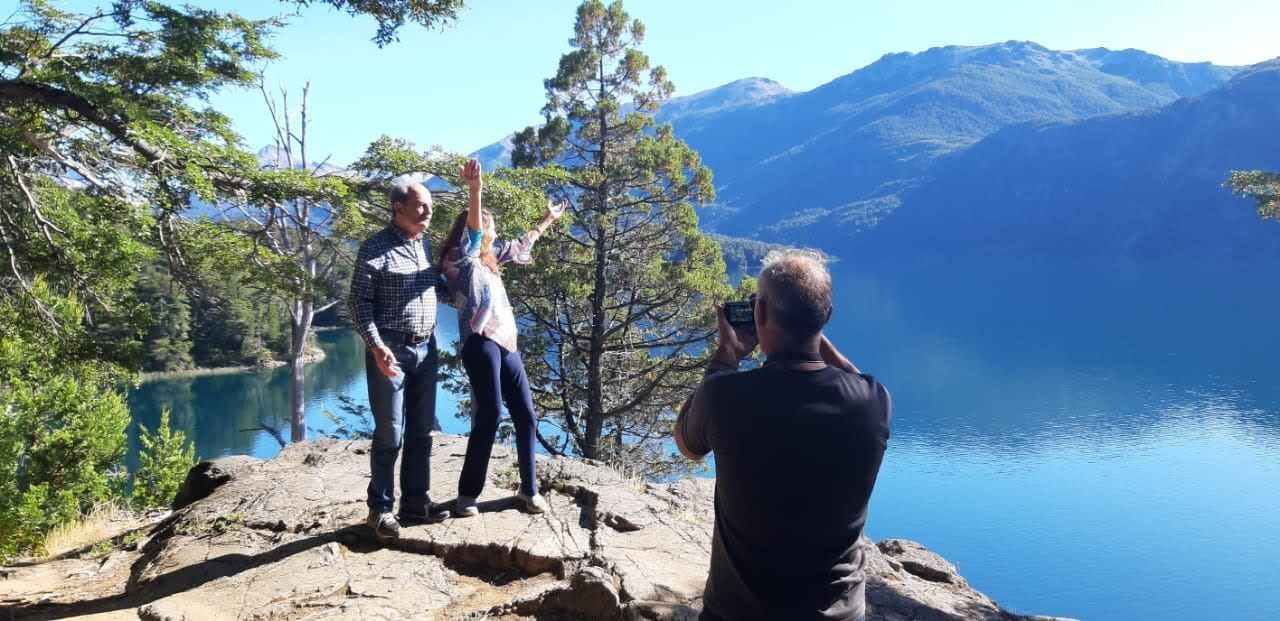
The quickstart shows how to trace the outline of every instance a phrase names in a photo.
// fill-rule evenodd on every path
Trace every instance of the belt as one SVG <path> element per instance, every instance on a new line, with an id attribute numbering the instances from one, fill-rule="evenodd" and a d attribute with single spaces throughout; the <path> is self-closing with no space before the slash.
<path id="1" fill-rule="evenodd" d="M 431 334 L 417 334 L 413 333 L 387 329 L 382 329 L 383 332 L 392 334 L 398 336 L 403 343 L 411 345 L 418 345 L 431 339 L 433 335 Z"/>

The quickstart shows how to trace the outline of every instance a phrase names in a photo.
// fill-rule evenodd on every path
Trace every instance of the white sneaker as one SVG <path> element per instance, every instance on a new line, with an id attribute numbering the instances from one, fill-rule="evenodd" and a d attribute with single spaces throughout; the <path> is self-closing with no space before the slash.
<path id="1" fill-rule="evenodd" d="M 401 533 L 401 526 L 396 517 L 391 511 L 377 511 L 371 510 L 367 518 L 366 523 L 373 531 L 376 538 L 382 540 L 394 539 L 399 537 Z"/>
<path id="2" fill-rule="evenodd" d="M 523 502 L 527 511 L 531 513 L 538 514 L 545 512 L 550 508 L 544 496 L 535 492 L 531 497 L 521 492 L 519 492 L 516 497 Z"/>
<path id="3" fill-rule="evenodd" d="M 455 502 L 455 511 L 453 515 L 461 518 L 477 516 L 479 513 L 476 497 L 471 497 L 459 495 Z"/>

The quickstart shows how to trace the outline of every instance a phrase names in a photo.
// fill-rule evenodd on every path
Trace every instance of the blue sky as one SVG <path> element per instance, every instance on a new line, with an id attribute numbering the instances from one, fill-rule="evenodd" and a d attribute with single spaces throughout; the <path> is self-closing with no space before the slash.
<path id="1" fill-rule="evenodd" d="M 626 0 L 627 11 L 647 24 L 646 54 L 667 69 L 681 96 L 748 76 L 767 76 L 795 90 L 806 90 L 853 71 L 890 52 L 917 51 L 940 45 L 978 45 L 1014 39 L 1031 40 L 1056 50 L 1095 47 L 1138 48 L 1180 61 L 1210 61 L 1222 64 L 1249 64 L 1280 56 L 1280 38 L 1273 27 L 1280 22 L 1280 3 L 1273 0 L 908 0 L 869 2 L 861 0 L 786 0 L 782 2 L 715 0 Z M 374 23 L 320 7 L 305 8 L 274 40 L 283 57 L 267 68 L 268 84 L 299 90 L 304 82 L 311 81 L 312 152 L 342 165 L 357 157 L 371 140 L 383 134 L 407 138 L 424 147 L 438 144 L 452 151 L 469 152 L 537 121 L 546 96 L 541 81 L 552 74 L 567 46 L 578 0 L 469 0 L 459 22 L 443 31 L 428 31 L 412 25 L 402 30 L 400 41 L 380 50 L 370 42 Z M 272 133 L 260 93 L 252 91 L 222 94 L 213 103 L 230 115 L 250 146 L 269 145 Z M 233 9 L 250 17 L 289 11 L 288 6 L 270 0 L 198 1 L 194 4 Z M 75 9 L 100 4 L 95 0 L 62 3 Z M 0 0 L 0 13 L 8 15 L 16 1 Z"/>

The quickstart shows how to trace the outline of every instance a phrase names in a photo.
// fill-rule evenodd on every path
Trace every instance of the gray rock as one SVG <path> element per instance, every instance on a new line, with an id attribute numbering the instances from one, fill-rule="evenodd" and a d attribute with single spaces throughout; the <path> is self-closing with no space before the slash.
<path id="1" fill-rule="evenodd" d="M 0 599 L 19 616 L 122 615 L 158 620 L 273 618 L 288 619 L 353 618 L 399 619 L 580 618 L 679 620 L 696 618 L 709 561 L 714 481 L 686 480 L 670 484 L 637 483 L 605 467 L 567 458 L 539 458 L 540 484 L 551 510 L 538 516 L 524 513 L 509 492 L 490 482 L 480 499 L 480 516 L 406 528 L 396 541 L 378 542 L 364 525 L 368 469 L 367 442 L 323 441 L 289 446 L 274 460 L 217 461 L 194 469 L 183 497 L 192 498 L 152 531 L 145 546 L 112 563 L 114 571 L 80 575 L 84 560 L 24 569 L 0 583 Z M 868 560 L 868 604 L 872 619 L 1018 619 L 969 586 L 944 559 L 909 541 L 889 540 L 877 545 L 862 541 Z M 466 438 L 439 436 L 432 463 L 433 498 L 439 501 L 454 497 Z M 514 466 L 514 454 L 495 453 L 490 473 Z"/>
<path id="2" fill-rule="evenodd" d="M 916 542 L 894 539 L 887 539 L 875 545 L 887 558 L 888 562 L 896 569 L 901 569 L 924 580 L 955 585 L 962 587 L 968 586 L 954 566 L 941 557 L 931 552 Z"/>
<path id="3" fill-rule="evenodd" d="M 239 455 L 241 456 L 229 456 L 201 462 L 191 469 L 175 497 L 172 509 L 177 510 L 183 508 L 198 500 L 205 498 L 217 488 L 231 479 L 234 472 L 262 461 L 252 457 Z"/>

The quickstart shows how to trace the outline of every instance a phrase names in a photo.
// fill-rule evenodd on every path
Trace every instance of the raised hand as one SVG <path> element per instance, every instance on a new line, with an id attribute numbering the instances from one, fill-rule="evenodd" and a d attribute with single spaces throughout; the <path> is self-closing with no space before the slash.
<path id="1" fill-rule="evenodd" d="M 754 331 L 736 328 L 728 321 L 722 306 L 717 304 L 715 308 L 717 316 L 719 339 L 718 349 L 713 358 L 718 360 L 725 364 L 736 368 L 740 361 L 751 353 L 758 346 L 758 338 Z"/>
<path id="2" fill-rule="evenodd" d="M 568 206 L 567 201 L 554 202 L 550 199 L 547 200 L 547 217 L 553 221 L 563 216 Z"/>
<path id="3" fill-rule="evenodd" d="M 482 175 L 482 167 L 478 160 L 474 159 L 469 159 L 462 167 L 460 173 L 462 179 L 473 193 L 474 192 L 481 190 L 483 184 Z"/>

